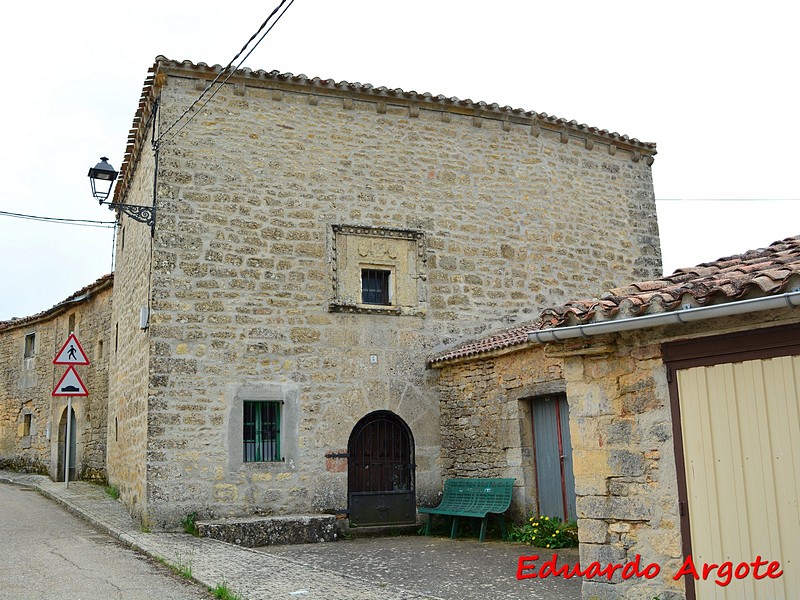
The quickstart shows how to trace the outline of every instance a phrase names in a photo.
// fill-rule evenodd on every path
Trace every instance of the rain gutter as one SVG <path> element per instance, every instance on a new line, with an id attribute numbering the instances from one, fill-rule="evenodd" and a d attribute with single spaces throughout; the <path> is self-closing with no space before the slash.
<path id="1" fill-rule="evenodd" d="M 558 327 L 530 332 L 527 341 L 541 343 L 558 342 L 573 338 L 593 336 L 654 327 L 672 324 L 685 324 L 698 321 L 788 307 L 793 308 L 800 306 L 800 288 L 794 291 L 774 296 L 763 297 L 710 306 L 687 308 L 674 311 L 615 320 L 597 322 L 581 325 Z"/>

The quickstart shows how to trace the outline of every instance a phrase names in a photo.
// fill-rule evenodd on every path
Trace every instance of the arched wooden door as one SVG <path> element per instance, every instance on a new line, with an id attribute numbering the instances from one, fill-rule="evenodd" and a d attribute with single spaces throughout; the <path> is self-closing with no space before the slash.
<path id="1" fill-rule="evenodd" d="M 377 411 L 364 416 L 352 430 L 348 444 L 348 493 L 350 523 L 363 526 L 408 524 L 416 521 L 414 443 L 410 428 L 400 417 L 388 411 Z"/>

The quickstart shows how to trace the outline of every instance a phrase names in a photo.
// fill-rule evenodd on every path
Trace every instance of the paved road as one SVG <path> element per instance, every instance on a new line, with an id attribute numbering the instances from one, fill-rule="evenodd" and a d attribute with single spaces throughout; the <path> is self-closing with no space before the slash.
<path id="1" fill-rule="evenodd" d="M 163 598 L 173 600 L 205 600 L 213 598 L 207 591 L 174 574 L 170 569 L 123 546 L 32 490 L 0 483 L 0 600 L 19 600 L 153 600 Z"/>
<path id="2" fill-rule="evenodd" d="M 427 597 L 433 597 L 443 600 L 485 600 L 489 598 L 501 598 L 505 600 L 579 600 L 581 596 L 581 582 L 579 578 L 569 580 L 558 578 L 516 580 L 516 573 L 519 556 L 541 555 L 549 559 L 553 553 L 521 544 L 497 541 L 478 542 L 475 538 L 463 538 L 452 540 L 448 537 L 400 536 L 391 538 L 358 538 L 330 543 L 266 547 L 257 549 L 273 556 L 289 559 L 305 565 L 308 572 L 320 569 L 367 581 L 386 589 L 402 589 Z M 578 549 L 564 549 L 558 551 L 560 563 L 578 563 Z"/>

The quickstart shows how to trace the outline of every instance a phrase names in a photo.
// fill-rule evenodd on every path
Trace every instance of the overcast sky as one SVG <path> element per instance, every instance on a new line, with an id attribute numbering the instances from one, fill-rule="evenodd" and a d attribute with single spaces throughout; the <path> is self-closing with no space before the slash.
<path id="1" fill-rule="evenodd" d="M 709 261 L 800 233 L 800 178 L 796 175 L 800 121 L 797 116 L 797 60 L 800 55 L 797 19 L 791 2 L 593 0 L 549 2 L 524 1 L 410 0 L 401 3 L 372 0 L 297 0 L 243 66 L 452 96 L 547 113 L 659 144 L 653 169 L 665 271 Z M 0 160 L 3 188 L 0 211 L 62 218 L 110 221 L 114 215 L 91 198 L 87 171 L 103 154 L 119 170 L 145 76 L 156 56 L 226 65 L 279 2 L 274 0 L 91 2 L 44 1 L 7 4 L 0 28 L 0 47 L 7 71 L 0 100 L 4 122 Z M 112 230 L 54 224 L 0 216 L 0 320 L 43 311 L 112 269 Z"/>

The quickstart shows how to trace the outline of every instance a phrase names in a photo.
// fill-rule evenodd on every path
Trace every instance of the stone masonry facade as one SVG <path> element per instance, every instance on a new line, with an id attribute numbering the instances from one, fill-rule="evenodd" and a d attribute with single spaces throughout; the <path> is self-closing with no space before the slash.
<path id="1" fill-rule="evenodd" d="M 570 424 L 576 492 L 581 563 L 624 564 L 640 554 L 642 566 L 657 563 L 661 571 L 656 580 L 637 579 L 635 588 L 620 591 L 621 576 L 616 575 L 612 581 L 586 580 L 583 585 L 583 597 L 588 599 L 682 597 L 683 581 L 673 581 L 671 575 L 678 571 L 682 559 L 676 476 L 669 397 L 659 341 L 644 333 L 593 342 L 578 342 L 548 345 L 546 355 L 563 359 L 570 413 Z"/>
<path id="2" fill-rule="evenodd" d="M 445 477 L 515 477 L 514 493 L 509 514 L 513 521 L 520 521 L 537 510 L 536 500 L 537 490 L 531 422 L 531 399 L 542 396 L 566 391 L 561 360 L 545 357 L 542 346 L 533 347 L 498 356 L 485 356 L 453 366 L 444 365 L 439 367 L 441 446 L 442 465 Z"/>
<path id="3" fill-rule="evenodd" d="M 89 366 L 77 366 L 76 371 L 89 392 L 89 396 L 73 398 L 72 405 L 76 420 L 76 475 L 83 479 L 106 481 L 105 455 L 108 387 L 108 355 L 113 277 L 106 276 L 79 292 L 73 297 L 49 310 L 34 316 L 0 323 L 0 423 L 0 467 L 48 474 L 54 478 L 62 475 L 67 398 L 51 396 L 66 370 L 65 366 L 51 364 L 72 330 L 76 334 L 90 362 Z"/>
<path id="4" fill-rule="evenodd" d="M 755 317 L 751 315 L 642 330 L 548 344 L 530 344 L 438 364 L 440 375 L 443 468 L 452 475 L 520 476 L 526 485 L 520 508 L 537 513 L 534 463 L 530 450 L 531 423 L 524 399 L 565 390 L 568 403 L 580 546 L 580 564 L 625 564 L 639 556 L 641 567 L 656 563 L 660 572 L 653 579 L 637 578 L 623 580 L 618 570 L 609 582 L 605 577 L 584 580 L 581 595 L 586 600 L 677 600 L 685 597 L 684 580 L 672 578 L 684 563 L 672 418 L 663 346 L 670 342 L 797 323 L 797 315 L 785 309 Z"/>
<path id="5" fill-rule="evenodd" d="M 618 576 L 611 581 L 586 581 L 583 585 L 583 598 L 588 600 L 645 599 L 656 597 L 666 600 L 684 598 L 684 580 L 673 580 L 683 561 L 672 416 L 663 348 L 664 343 L 797 323 L 798 316 L 788 309 L 756 315 L 739 316 L 678 326 L 670 326 L 608 336 L 590 343 L 548 344 L 546 355 L 563 359 L 569 401 L 581 548 L 581 562 L 624 563 L 640 555 L 642 564 L 658 563 L 661 572 L 656 579 L 623 582 Z"/>
<path id="6" fill-rule="evenodd" d="M 118 352 L 111 362 L 109 423 L 118 423 L 119 433 L 109 445 L 109 477 L 134 513 L 168 527 L 195 510 L 204 518 L 254 513 L 340 512 L 348 506 L 347 459 L 342 457 L 354 424 L 373 411 L 388 410 L 407 423 L 414 437 L 417 502 L 433 504 L 455 457 L 440 457 L 440 416 L 435 373 L 424 368 L 432 349 L 499 327 L 590 290 L 660 274 L 660 261 L 651 173 L 653 146 L 576 124 L 494 106 L 270 73 L 243 71 L 233 75 L 201 113 L 183 128 L 171 126 L 218 72 L 215 68 L 159 59 L 145 90 L 115 200 L 158 207 L 153 237 L 147 227 L 121 216 L 125 237 L 118 242 L 113 326 L 118 330 Z M 244 463 L 242 455 L 242 404 L 263 399 L 281 404 L 281 461 Z M 355 262 L 360 267 L 389 272 L 393 299 L 385 308 L 362 304 Z M 139 328 L 142 308 L 149 310 L 147 329 Z"/>

